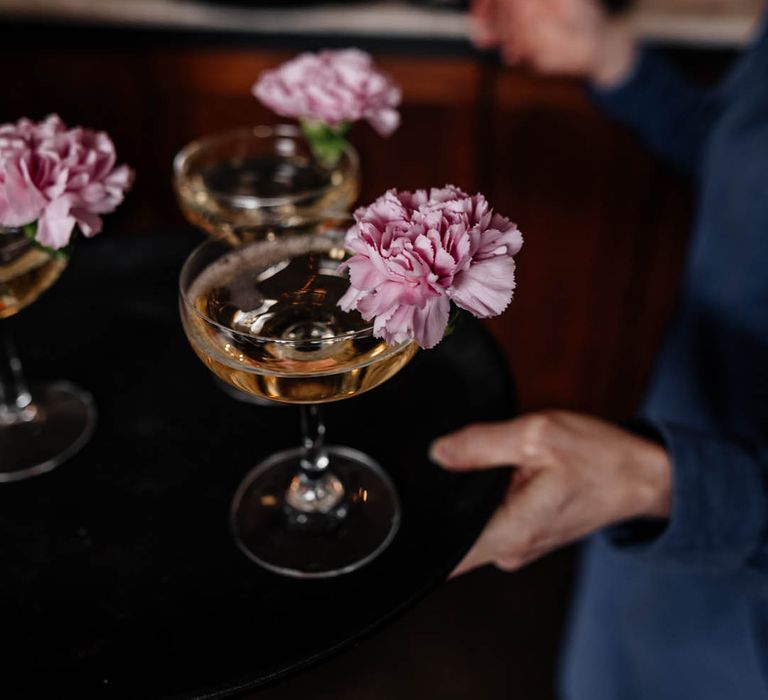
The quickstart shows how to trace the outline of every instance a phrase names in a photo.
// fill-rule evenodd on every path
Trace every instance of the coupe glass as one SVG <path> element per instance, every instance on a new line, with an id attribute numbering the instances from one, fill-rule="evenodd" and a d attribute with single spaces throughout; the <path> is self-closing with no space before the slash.
<path id="1" fill-rule="evenodd" d="M 277 402 L 302 405 L 303 445 L 268 456 L 247 475 L 235 494 L 231 509 L 231 525 L 238 545 L 247 556 L 270 571 L 297 577 L 327 577 L 353 571 L 376 557 L 394 537 L 401 516 L 397 495 L 389 477 L 372 458 L 350 447 L 327 446 L 320 404 L 360 395 L 389 379 L 410 361 L 418 347 L 410 342 L 392 346 L 373 336 L 373 329 L 357 312 L 345 313 L 335 305 L 348 286 L 347 277 L 337 269 L 347 255 L 340 230 L 330 229 L 254 242 L 234 249 L 212 240 L 195 249 L 183 267 L 180 282 L 180 310 L 185 330 L 194 351 L 213 373 L 239 390 Z"/>
<path id="2" fill-rule="evenodd" d="M 177 154 L 174 163 L 174 186 L 182 212 L 190 222 L 213 237 L 234 245 L 277 236 L 283 233 L 300 233 L 327 219 L 346 215 L 359 192 L 359 162 L 355 150 L 348 144 L 338 162 L 329 167 L 313 155 L 299 128 L 288 124 L 238 129 L 212 135 L 190 143 Z"/>
<path id="3" fill-rule="evenodd" d="M 95 425 L 95 413 L 92 396 L 67 382 L 33 385 L 27 383 L 8 328 L 10 318 L 34 301 L 57 280 L 67 265 L 67 257 L 63 254 L 48 252 L 33 245 L 19 229 L 0 229 L 0 482 L 16 481 L 49 471 L 63 462 L 86 443 Z"/>

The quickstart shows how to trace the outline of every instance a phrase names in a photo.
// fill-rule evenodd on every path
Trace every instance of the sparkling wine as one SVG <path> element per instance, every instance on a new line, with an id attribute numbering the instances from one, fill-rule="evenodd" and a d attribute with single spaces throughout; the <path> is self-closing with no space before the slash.
<path id="1" fill-rule="evenodd" d="M 177 191 L 182 212 L 193 225 L 201 228 L 214 237 L 225 240 L 231 245 L 274 237 L 286 232 L 299 232 L 336 213 L 342 214 L 356 196 L 357 182 L 345 177 L 341 169 L 327 170 L 306 157 L 298 156 L 263 155 L 240 158 L 229 158 L 213 162 L 177 182 Z"/>
<path id="2" fill-rule="evenodd" d="M 57 280 L 66 266 L 67 262 L 65 256 L 55 256 L 32 245 L 21 232 L 0 232 L 0 319 L 10 317 L 34 301 Z"/>
<path id="3" fill-rule="evenodd" d="M 319 403 L 350 397 L 379 385 L 400 370 L 416 353 L 416 345 L 412 343 L 390 346 L 372 335 L 370 325 L 356 312 L 346 313 L 336 305 L 348 286 L 348 280 L 336 270 L 346 254 L 342 245 L 323 235 L 284 236 L 280 241 L 256 243 L 228 252 L 201 271 L 187 291 L 187 308 L 182 310 L 186 329 L 194 350 L 211 370 L 238 389 L 273 400 L 290 403 Z"/>

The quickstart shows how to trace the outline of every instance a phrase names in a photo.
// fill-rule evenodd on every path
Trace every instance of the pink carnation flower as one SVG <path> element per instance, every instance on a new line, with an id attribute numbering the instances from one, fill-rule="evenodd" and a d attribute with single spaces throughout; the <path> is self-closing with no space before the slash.
<path id="1" fill-rule="evenodd" d="M 396 109 L 401 99 L 400 89 L 385 75 L 377 71 L 369 54 L 356 49 L 328 50 L 316 54 L 304 53 L 273 70 L 264 71 L 253 88 L 253 94 L 266 106 L 281 116 L 322 122 L 332 127 L 345 123 L 366 119 L 381 136 L 388 136 L 398 127 L 400 119 Z"/>
<path id="2" fill-rule="evenodd" d="M 0 226 L 17 228 L 37 221 L 36 239 L 44 245 L 58 250 L 69 243 L 75 224 L 87 238 L 96 235 L 103 228 L 100 215 L 112 212 L 121 202 L 132 181 L 132 171 L 125 165 L 115 167 L 116 158 L 114 145 L 106 134 L 81 128 L 67 129 L 58 116 L 52 115 L 38 123 L 23 118 L 14 124 L 0 125 Z"/>
<path id="3" fill-rule="evenodd" d="M 401 192 L 390 190 L 368 207 L 358 209 L 354 216 L 356 222 L 347 234 L 346 244 L 355 254 L 342 266 L 349 269 L 350 288 L 338 303 L 344 311 L 358 310 L 366 321 L 374 320 L 374 334 L 392 345 L 414 339 L 424 349 L 432 348 L 442 339 L 448 322 L 451 302 L 483 319 L 500 314 L 511 301 L 514 289 L 515 255 L 522 247 L 522 235 L 514 223 L 493 212 L 483 195 L 471 196 L 452 186 L 429 191 Z"/>

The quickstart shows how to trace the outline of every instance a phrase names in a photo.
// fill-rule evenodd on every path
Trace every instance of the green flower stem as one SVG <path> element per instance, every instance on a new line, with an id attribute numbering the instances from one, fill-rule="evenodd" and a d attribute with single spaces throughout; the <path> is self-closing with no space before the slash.
<path id="1" fill-rule="evenodd" d="M 351 123 L 342 123 L 334 128 L 322 122 L 309 120 L 300 120 L 301 129 L 315 157 L 326 167 L 331 168 L 337 164 L 347 144 L 346 137 L 351 127 Z"/>
<path id="2" fill-rule="evenodd" d="M 34 222 L 27 224 L 22 227 L 22 231 L 27 238 L 32 241 L 36 241 L 37 223 L 35 220 Z"/>
<path id="3" fill-rule="evenodd" d="M 443 338 L 450 336 L 455 330 L 463 315 L 462 310 L 451 302 L 449 318 Z"/>

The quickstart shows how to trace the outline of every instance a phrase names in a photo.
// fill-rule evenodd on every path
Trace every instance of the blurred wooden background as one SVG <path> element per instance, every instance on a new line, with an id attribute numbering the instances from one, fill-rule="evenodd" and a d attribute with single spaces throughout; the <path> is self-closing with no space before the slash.
<path id="1" fill-rule="evenodd" d="M 683 179 L 649 156 L 630 134 L 595 111 L 575 81 L 542 79 L 500 66 L 488 56 L 410 53 L 378 52 L 376 61 L 403 86 L 402 127 L 390 140 L 381 139 L 364 123 L 355 128 L 352 138 L 362 155 L 364 203 L 390 187 L 411 188 L 452 183 L 471 191 L 483 191 L 498 210 L 516 220 L 527 240 L 519 259 L 519 285 L 512 308 L 488 324 L 502 346 L 518 380 L 523 407 L 570 407 L 618 418 L 631 414 L 640 398 L 659 339 L 672 310 L 689 216 L 689 192 Z M 148 233 L 183 225 L 170 186 L 171 160 L 178 149 L 194 137 L 235 126 L 276 121 L 250 94 L 250 87 L 260 71 L 289 57 L 294 51 L 176 41 L 109 40 L 102 32 L 89 41 L 61 30 L 42 41 L 12 35 L 0 49 L 7 71 L 0 106 L 0 119 L 7 121 L 26 115 L 37 118 L 56 110 L 67 123 L 106 129 L 114 138 L 121 159 L 137 169 L 136 185 L 120 212 L 110 219 L 107 232 Z"/>

